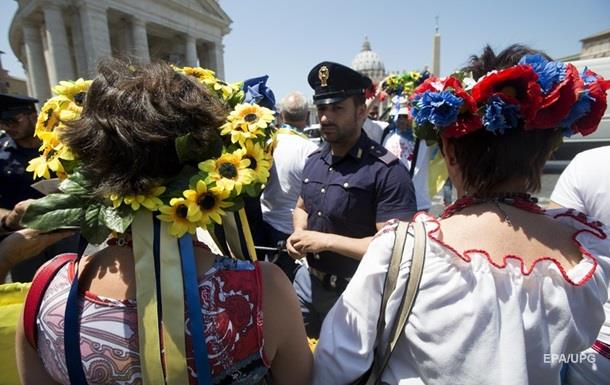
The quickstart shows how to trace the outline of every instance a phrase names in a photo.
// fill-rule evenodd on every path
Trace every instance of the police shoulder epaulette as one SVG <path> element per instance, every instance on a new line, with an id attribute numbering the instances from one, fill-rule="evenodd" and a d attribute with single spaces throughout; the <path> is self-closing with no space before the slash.
<path id="1" fill-rule="evenodd" d="M 0 130 L 0 148 L 7 146 L 11 142 L 10 138 L 6 132 L 2 130 Z"/>
<path id="2" fill-rule="evenodd" d="M 320 148 L 316 149 L 316 150 L 312 152 L 307 156 L 308 158 L 311 157 L 316 154 L 320 154 L 320 153 L 322 150 L 322 148 Z"/>
<path id="3" fill-rule="evenodd" d="M 388 165 L 398 160 L 399 159 L 395 156 L 385 148 L 379 144 L 375 144 L 370 146 L 369 151 L 371 154 L 387 165 Z"/>

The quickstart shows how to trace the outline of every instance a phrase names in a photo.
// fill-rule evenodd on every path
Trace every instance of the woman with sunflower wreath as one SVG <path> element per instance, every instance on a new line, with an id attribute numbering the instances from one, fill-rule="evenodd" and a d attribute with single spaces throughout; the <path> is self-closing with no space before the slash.
<path id="1" fill-rule="evenodd" d="M 23 220 L 29 227 L 46 230 L 78 227 L 89 242 L 105 245 L 94 254 L 75 258 L 63 254 L 51 262 L 66 257 L 40 294 L 40 304 L 31 321 L 27 308 L 17 332 L 17 358 L 22 384 L 60 383 L 65 384 L 258 384 L 269 375 L 274 384 L 309 384 L 312 359 L 296 297 L 283 272 L 273 265 L 214 255 L 205 245 L 191 238 L 196 228 L 221 224 L 229 211 L 239 211 L 241 199 L 264 178 L 264 169 L 254 170 L 249 157 L 260 157 L 261 168 L 271 158 L 269 149 L 272 136 L 270 111 L 246 102 L 239 85 L 229 85 L 215 78 L 213 72 L 198 68 L 174 68 L 162 62 L 141 66 L 110 58 L 99 65 L 97 78 L 85 85 L 77 97 L 60 92 L 43 107 L 38 130 L 43 139 L 43 154 L 31 167 L 37 175 L 44 175 L 50 158 L 57 159 L 65 175 L 58 192 L 30 205 Z M 34 279 L 33 288 L 44 273 L 45 266 Z"/>
<path id="2" fill-rule="evenodd" d="M 411 100 L 411 115 L 420 138 L 438 141 L 459 198 L 437 218 L 421 212 L 414 218 L 413 231 L 392 221 L 375 236 L 347 288 L 325 319 L 314 359 L 314 384 L 352 384 L 370 368 L 380 382 L 391 384 L 537 384 L 561 384 L 563 362 L 588 358 L 579 354 L 592 345 L 603 322 L 610 277 L 610 241 L 605 225 L 571 209 L 542 209 L 529 193 L 539 190 L 543 166 L 564 135 L 595 132 L 606 107 L 606 92 L 610 83 L 588 69 L 579 73 L 573 65 L 551 60 L 546 54 L 516 44 L 497 54 L 487 46 L 481 56 L 473 56 L 463 72 L 443 78 L 431 77 L 416 88 Z M 390 265 L 396 273 L 395 290 L 385 294 L 384 284 Z"/>

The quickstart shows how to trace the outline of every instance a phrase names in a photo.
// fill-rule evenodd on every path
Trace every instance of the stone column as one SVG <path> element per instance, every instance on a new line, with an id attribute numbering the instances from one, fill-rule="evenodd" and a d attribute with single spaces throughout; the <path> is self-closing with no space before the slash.
<path id="1" fill-rule="evenodd" d="M 220 40 L 214 44 L 213 49 L 211 53 L 214 58 L 216 77 L 220 79 L 225 80 L 224 71 L 224 45 Z"/>
<path id="2" fill-rule="evenodd" d="M 40 30 L 39 25 L 29 24 L 23 24 L 23 36 L 27 61 L 27 66 L 28 82 L 33 96 L 37 98 L 42 102 L 50 97 L 49 79 L 44 54 Z"/>
<path id="3" fill-rule="evenodd" d="M 187 34 L 185 37 L 185 66 L 196 67 L 198 64 L 197 50 L 196 43 L 196 39 L 192 36 Z"/>
<path id="4" fill-rule="evenodd" d="M 132 20 L 132 34 L 133 38 L 134 56 L 140 59 L 144 63 L 150 62 L 150 57 L 148 41 L 147 34 L 146 25 L 144 21 L 138 18 L 134 17 Z"/>
<path id="5" fill-rule="evenodd" d="M 87 61 L 87 72 L 86 77 L 91 78 L 95 73 L 97 63 L 102 57 L 111 56 L 112 53 L 111 48 L 106 9 L 103 5 L 97 3 L 86 1 L 80 3 L 81 28 L 84 43 Z"/>
<path id="6" fill-rule="evenodd" d="M 56 84 L 61 80 L 72 80 L 74 77 L 74 69 L 63 16 L 62 11 L 57 5 L 48 3 L 43 5 L 43 9 L 45 24 L 45 32 L 48 45 L 49 55 L 48 69 L 49 73 L 49 80 L 52 88 Z"/>
<path id="7" fill-rule="evenodd" d="M 197 54 L 200 66 L 207 69 L 211 69 L 210 64 L 208 58 L 208 51 L 206 43 L 202 43 L 197 46 Z"/>
<path id="8" fill-rule="evenodd" d="M 71 16 L 71 26 L 72 44 L 73 48 L 76 68 L 76 78 L 82 77 L 86 77 L 87 71 L 87 60 L 86 53 L 81 26 L 81 20 L 80 16 L 78 12 L 74 12 Z"/>

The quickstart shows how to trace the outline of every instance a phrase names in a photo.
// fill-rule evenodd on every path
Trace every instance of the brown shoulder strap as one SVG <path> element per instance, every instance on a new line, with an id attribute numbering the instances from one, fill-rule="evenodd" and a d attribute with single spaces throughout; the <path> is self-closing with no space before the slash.
<path id="1" fill-rule="evenodd" d="M 399 307 L 397 316 L 392 326 L 389 337 L 389 341 L 382 351 L 381 346 L 377 347 L 371 373 L 365 385 L 375 385 L 379 383 L 381 379 L 381 375 L 387 365 L 405 326 L 413 306 L 419 288 L 425 260 L 426 239 L 425 226 L 423 222 L 413 224 L 415 231 L 415 241 L 412 253 L 412 259 L 411 266 L 406 288 Z M 390 276 L 391 267 L 390 266 L 386 280 L 386 286 L 393 286 L 395 289 L 398 272 L 394 273 Z M 391 266 L 394 259 L 398 259 L 398 266 L 399 266 L 404 245 L 403 239 L 402 246 L 397 250 L 395 241 L 392 257 Z M 384 287 L 384 296 L 382 306 L 384 311 L 387 304 L 386 291 Z M 406 239 L 406 228 L 398 227 L 396 236 L 397 240 L 400 234 L 398 231 L 402 230 Z M 378 327 L 377 340 L 381 340 L 384 329 L 379 330 L 379 322 Z M 385 318 L 383 313 L 379 318 Z"/>

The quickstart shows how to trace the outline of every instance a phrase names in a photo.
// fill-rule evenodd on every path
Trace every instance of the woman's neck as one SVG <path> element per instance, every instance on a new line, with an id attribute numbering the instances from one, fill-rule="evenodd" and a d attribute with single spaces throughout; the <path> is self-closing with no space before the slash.
<path id="1" fill-rule="evenodd" d="M 513 179 L 502 182 L 497 184 L 492 188 L 488 191 L 484 192 L 476 191 L 467 191 L 467 189 L 458 192 L 458 196 L 462 197 L 465 196 L 473 196 L 484 197 L 500 195 L 505 194 L 524 194 L 529 192 L 527 186 L 525 179 L 520 178 L 518 179 Z"/>

